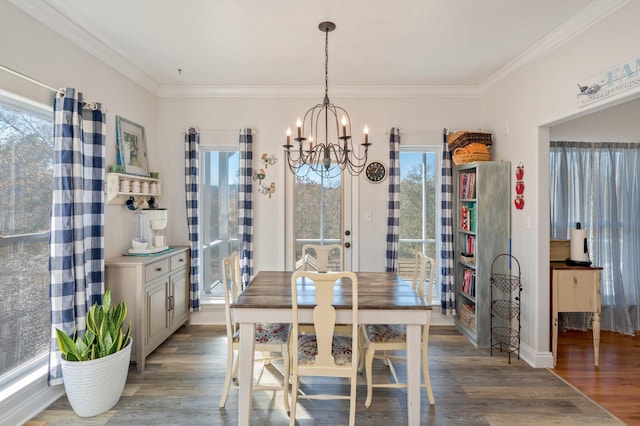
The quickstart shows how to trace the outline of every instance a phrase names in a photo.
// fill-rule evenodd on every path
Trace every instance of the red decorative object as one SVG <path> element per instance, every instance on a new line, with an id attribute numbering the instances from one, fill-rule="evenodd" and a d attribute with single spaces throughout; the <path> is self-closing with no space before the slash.
<path id="1" fill-rule="evenodd" d="M 524 207 L 525 202 L 523 196 L 519 195 L 518 195 L 514 201 L 514 204 L 517 210 L 522 210 Z"/>
<path id="2" fill-rule="evenodd" d="M 525 187 L 523 179 L 524 175 L 524 166 L 521 162 L 516 168 L 515 176 L 516 178 L 515 188 L 516 196 L 514 203 L 516 209 L 521 210 L 524 208 L 525 201 L 524 200 L 524 193 Z"/>

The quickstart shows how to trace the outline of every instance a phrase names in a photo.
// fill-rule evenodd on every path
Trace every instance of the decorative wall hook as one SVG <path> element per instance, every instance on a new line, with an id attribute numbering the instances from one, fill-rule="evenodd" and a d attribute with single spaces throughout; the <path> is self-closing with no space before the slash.
<path id="1" fill-rule="evenodd" d="M 270 186 L 262 185 L 259 187 L 258 191 L 263 194 L 268 195 L 270 199 L 272 194 L 276 191 L 275 182 L 271 182 Z"/>
<path id="2" fill-rule="evenodd" d="M 267 153 L 263 153 L 261 157 L 261 161 L 265 168 L 266 169 L 269 165 L 273 165 L 276 164 L 277 160 L 275 156 L 276 155 L 268 155 Z"/>
<path id="3" fill-rule="evenodd" d="M 264 169 L 260 169 L 258 170 L 254 169 L 253 172 L 253 180 L 258 182 L 260 185 L 262 181 L 266 176 L 266 174 Z"/>

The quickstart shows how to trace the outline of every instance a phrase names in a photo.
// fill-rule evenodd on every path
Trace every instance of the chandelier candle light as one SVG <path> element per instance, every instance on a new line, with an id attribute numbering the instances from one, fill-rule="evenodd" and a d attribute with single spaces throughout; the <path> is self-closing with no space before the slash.
<path id="1" fill-rule="evenodd" d="M 349 115 L 345 109 L 331 103 L 328 96 L 328 34 L 337 27 L 333 22 L 322 22 L 319 26 L 319 30 L 325 33 L 325 94 L 323 102 L 309 109 L 305 114 L 302 121 L 299 117 L 296 122 L 297 136 L 293 139 L 298 142 L 298 156 L 292 159 L 291 150 L 295 146 L 291 144 L 291 129 L 287 128 L 287 144 L 283 145 L 290 170 L 296 175 L 304 176 L 311 170 L 324 177 L 336 177 L 346 169 L 353 176 L 361 174 L 365 167 L 367 162 L 368 149 L 372 144 L 368 142 L 368 127 L 364 127 L 364 143 L 359 144 L 365 148 L 363 154 L 360 158 L 353 148 L 351 137 L 351 121 Z M 329 122 L 331 118 L 331 128 L 335 122 L 336 135 L 336 142 L 329 144 Z M 318 131 L 324 128 L 324 144 L 318 137 Z M 309 132 L 309 136 L 305 138 L 306 128 Z M 340 123 L 338 121 L 338 115 L 342 115 Z M 308 145 L 303 144 L 308 140 Z"/>

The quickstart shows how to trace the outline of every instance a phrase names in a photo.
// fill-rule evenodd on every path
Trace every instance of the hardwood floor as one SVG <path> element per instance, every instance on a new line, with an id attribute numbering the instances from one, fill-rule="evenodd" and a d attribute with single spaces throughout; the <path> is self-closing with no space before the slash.
<path id="1" fill-rule="evenodd" d="M 425 392 L 422 393 L 422 425 L 597 425 L 622 424 L 619 420 L 546 369 L 533 369 L 523 361 L 512 358 L 512 364 L 508 364 L 506 354 L 495 353 L 491 358 L 488 349 L 475 349 L 454 327 L 432 327 L 429 347 L 430 371 L 436 406 L 429 406 Z M 25 426 L 90 424 L 101 425 L 235 425 L 237 413 L 237 390 L 231 391 L 225 408 L 219 409 L 218 404 L 224 377 L 225 351 L 224 328 L 220 326 L 189 326 L 181 329 L 148 357 L 145 372 L 139 375 L 132 366 L 123 397 L 113 409 L 97 417 L 86 419 L 75 416 L 66 398 L 62 397 L 32 419 Z M 361 374 L 358 384 L 356 424 L 364 425 L 406 425 L 406 390 L 390 389 L 375 389 L 371 408 L 363 407 L 366 394 L 365 379 Z M 345 425 L 348 418 L 348 401 L 300 401 L 298 408 L 298 425 Z M 251 424 L 260 425 L 288 425 L 288 417 L 283 404 L 281 392 L 255 391 Z M 388 369 L 380 362 L 374 362 L 374 373 L 379 381 L 389 376 Z M 394 364 L 401 379 L 406 377 L 404 363 Z M 262 380 L 278 380 L 277 373 Z"/>
<path id="2" fill-rule="evenodd" d="M 640 425 L 640 333 L 633 336 L 606 331 L 601 331 L 599 357 L 599 367 L 594 366 L 592 333 L 571 330 L 559 333 L 558 346 L 558 361 L 554 372 L 594 400 L 629 425 Z"/>

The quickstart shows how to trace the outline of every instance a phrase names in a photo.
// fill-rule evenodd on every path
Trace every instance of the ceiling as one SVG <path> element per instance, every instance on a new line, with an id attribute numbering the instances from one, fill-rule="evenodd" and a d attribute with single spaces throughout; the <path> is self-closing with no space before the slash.
<path id="1" fill-rule="evenodd" d="M 477 88 L 488 84 L 515 67 L 542 54 L 588 27 L 621 4 L 623 0 L 350 0 L 29 0 L 9 0 L 14 4 L 155 93 L 170 90 L 246 90 L 261 88 L 316 88 L 324 86 L 324 33 L 317 28 L 321 21 L 333 21 L 337 27 L 329 36 L 329 87 L 357 87 L 362 91 L 395 88 L 407 91 L 427 88 L 434 89 Z"/>

